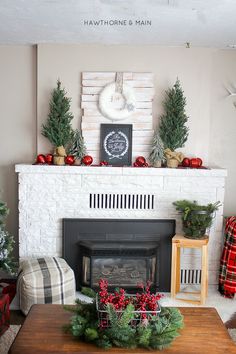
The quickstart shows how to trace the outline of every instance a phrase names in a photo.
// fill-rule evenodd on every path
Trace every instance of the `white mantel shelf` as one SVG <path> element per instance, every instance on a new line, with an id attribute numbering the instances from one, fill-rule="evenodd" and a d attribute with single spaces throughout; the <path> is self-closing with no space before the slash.
<path id="1" fill-rule="evenodd" d="M 203 205 L 220 201 L 221 207 L 217 210 L 211 230 L 209 244 L 209 284 L 218 284 L 218 273 L 222 242 L 223 212 L 226 170 L 221 168 L 201 169 L 142 168 L 134 167 L 70 166 L 58 166 L 19 164 L 14 167 L 18 175 L 19 187 L 19 258 L 50 256 L 62 256 L 62 218 L 121 219 L 176 219 L 176 233 L 182 233 L 182 224 L 180 215 L 172 202 L 183 199 L 194 200 Z M 200 255 L 192 250 L 184 250 L 183 261 L 180 269 L 199 269 Z M 123 203 L 124 195 L 126 200 L 133 200 L 128 205 Z"/>
<path id="2" fill-rule="evenodd" d="M 15 165 L 15 172 L 19 173 L 34 174 L 32 173 L 49 174 L 67 174 L 90 175 L 118 175 L 151 176 L 169 176 L 184 177 L 182 176 L 191 177 L 227 177 L 227 170 L 222 168 L 199 169 L 187 168 L 157 168 L 121 167 L 93 166 L 60 166 L 38 165 L 20 164 Z"/>

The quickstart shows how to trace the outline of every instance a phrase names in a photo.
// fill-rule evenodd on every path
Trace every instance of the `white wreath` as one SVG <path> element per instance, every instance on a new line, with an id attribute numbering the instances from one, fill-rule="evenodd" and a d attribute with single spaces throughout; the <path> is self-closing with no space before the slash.
<path id="1" fill-rule="evenodd" d="M 121 93 L 119 94 L 123 96 L 123 98 L 125 102 L 124 106 L 120 109 L 113 108 L 111 103 L 112 101 L 112 97 L 116 94 L 116 85 L 115 83 L 111 83 L 106 86 L 105 87 L 101 92 L 99 96 L 99 108 L 102 114 L 106 117 L 112 120 L 122 120 L 130 116 L 135 110 L 135 98 L 134 93 L 132 88 L 127 85 L 124 84 L 123 86 L 122 95 Z"/>

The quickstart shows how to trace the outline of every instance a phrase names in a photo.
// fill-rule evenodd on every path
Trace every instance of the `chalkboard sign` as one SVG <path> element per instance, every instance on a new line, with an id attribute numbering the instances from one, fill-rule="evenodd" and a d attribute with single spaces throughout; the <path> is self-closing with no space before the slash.
<path id="1" fill-rule="evenodd" d="M 109 165 L 118 166 L 130 166 L 132 163 L 132 124 L 101 124 L 101 147 L 100 160 L 103 161 L 103 160 L 107 161 Z"/>

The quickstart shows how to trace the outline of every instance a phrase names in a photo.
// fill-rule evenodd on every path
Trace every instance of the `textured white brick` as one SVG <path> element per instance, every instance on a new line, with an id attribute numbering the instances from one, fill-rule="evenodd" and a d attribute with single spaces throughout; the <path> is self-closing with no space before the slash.
<path id="1" fill-rule="evenodd" d="M 62 218 L 69 218 L 146 219 L 176 219 L 176 233 L 182 233 L 181 217 L 173 205 L 174 201 L 182 199 L 196 200 L 200 203 L 205 204 L 221 200 L 222 206 L 216 214 L 210 233 L 209 254 L 210 284 L 216 284 L 222 245 L 222 235 L 224 188 L 224 178 L 227 172 L 222 169 L 201 170 L 191 169 L 145 168 L 120 167 L 114 168 L 109 167 L 49 166 L 16 165 L 16 170 L 19 174 L 19 250 L 20 258 L 40 256 L 62 256 Z M 94 209 L 89 207 L 89 194 L 102 193 L 155 194 L 154 210 L 102 209 Z M 186 268 L 199 268 L 201 258 L 198 250 L 184 250 L 182 254 L 181 265 Z"/>
<path id="2" fill-rule="evenodd" d="M 145 190 L 149 190 L 153 191 L 153 189 L 157 190 L 163 190 L 163 176 L 127 176 L 107 176 L 93 175 L 89 176 L 85 174 L 82 178 L 82 186 L 84 191 L 91 191 L 91 189 L 94 189 L 94 193 L 101 191 L 106 191 L 131 192 L 135 193 L 137 191 L 143 191 L 145 186 Z"/>

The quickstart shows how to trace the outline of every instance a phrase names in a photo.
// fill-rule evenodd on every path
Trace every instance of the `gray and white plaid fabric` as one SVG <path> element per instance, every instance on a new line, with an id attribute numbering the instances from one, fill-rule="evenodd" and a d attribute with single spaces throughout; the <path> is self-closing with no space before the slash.
<path id="1" fill-rule="evenodd" d="M 17 284 L 17 291 L 19 295 L 20 307 L 23 313 L 26 315 L 33 304 L 44 304 L 48 303 L 57 304 L 74 304 L 75 300 L 75 279 L 73 270 L 69 266 L 64 259 L 56 257 L 46 257 L 42 258 L 32 259 L 25 260 L 21 262 L 19 272 Z"/>

